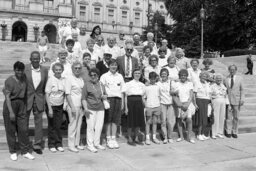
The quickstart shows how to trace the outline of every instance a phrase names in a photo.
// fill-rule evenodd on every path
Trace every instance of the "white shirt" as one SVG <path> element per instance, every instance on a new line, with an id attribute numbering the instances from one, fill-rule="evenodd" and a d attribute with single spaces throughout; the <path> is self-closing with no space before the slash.
<path id="1" fill-rule="evenodd" d="M 108 72 L 102 75 L 100 79 L 101 83 L 105 86 L 106 92 L 109 98 L 110 97 L 117 97 L 122 98 L 122 93 L 124 89 L 125 83 L 122 75 L 116 72 L 117 73 L 113 74 L 109 71 Z"/>
<path id="2" fill-rule="evenodd" d="M 168 58 L 167 55 L 163 58 L 158 57 L 158 65 L 161 67 L 163 67 L 167 65 L 168 64 L 167 61 Z"/>
<path id="3" fill-rule="evenodd" d="M 172 82 L 172 87 L 174 91 L 177 91 L 181 102 L 187 102 L 190 97 L 190 93 L 192 89 L 193 91 L 194 86 L 193 88 L 193 83 L 188 81 L 184 82 L 186 83 L 178 82 Z"/>
<path id="4" fill-rule="evenodd" d="M 145 106 L 148 108 L 152 108 L 159 107 L 160 105 L 160 89 L 158 85 L 155 84 L 153 85 L 146 86 L 145 95 L 146 102 Z"/>
<path id="5" fill-rule="evenodd" d="M 155 73 L 159 75 L 160 73 L 161 67 L 157 65 L 154 69 L 151 65 L 149 65 L 145 68 L 144 73 L 145 79 L 149 80 L 149 73 L 152 72 L 157 72 Z"/>
<path id="6" fill-rule="evenodd" d="M 45 90 L 46 93 L 49 93 L 49 97 L 50 103 L 52 106 L 58 106 L 63 104 L 64 102 L 65 85 L 65 79 L 62 77 L 59 79 L 53 76 L 49 78 L 46 85 Z"/>
<path id="7" fill-rule="evenodd" d="M 34 69 L 32 65 L 31 64 L 32 74 L 32 79 L 35 90 L 37 88 L 41 81 L 41 77 L 40 66 L 38 69 Z"/>
<path id="8" fill-rule="evenodd" d="M 77 28 L 73 28 L 69 26 L 68 26 L 64 28 L 63 36 L 67 37 L 66 38 L 66 40 L 71 39 L 72 39 L 72 33 L 78 33 L 76 34 L 80 35 L 80 29 L 76 27 Z"/>
<path id="9" fill-rule="evenodd" d="M 144 84 L 139 81 L 133 80 L 130 81 L 126 83 L 125 84 L 124 92 L 128 95 L 126 96 L 135 95 L 139 95 L 143 96 L 145 93 L 145 88 L 146 88 Z"/>
<path id="10" fill-rule="evenodd" d="M 125 64 L 125 77 L 130 78 L 132 77 L 132 57 L 129 57 L 129 62 L 130 60 L 129 65 L 129 69 L 130 67 L 129 73 L 130 74 L 126 75 L 127 70 L 126 72 L 127 66 L 127 58 L 128 58 L 125 54 L 125 60 L 124 58 L 125 62 L 124 60 Z"/>
<path id="11" fill-rule="evenodd" d="M 178 66 L 175 65 L 173 68 L 168 67 L 170 66 L 165 67 L 169 72 L 169 76 L 167 77 L 171 80 L 178 80 L 179 79 L 179 75 L 178 74 L 180 70 Z"/>
<path id="12" fill-rule="evenodd" d="M 63 63 L 65 64 L 62 64 L 64 68 L 64 69 L 61 75 L 62 77 L 66 78 L 71 75 L 72 75 L 72 73 L 71 64 L 67 62 Z M 59 59 L 56 60 L 56 61 L 51 64 L 48 74 L 49 77 L 53 77 L 54 76 L 54 72 L 53 72 L 52 68 L 55 63 L 59 62 Z"/>
<path id="13" fill-rule="evenodd" d="M 73 49 L 74 53 L 74 55 L 79 57 L 79 61 L 82 61 L 82 57 L 83 53 L 82 52 L 82 48 L 80 42 L 76 41 L 78 42 L 75 42 Z"/>
<path id="14" fill-rule="evenodd" d="M 189 59 L 185 57 L 180 57 L 182 58 L 176 58 L 176 65 L 181 69 L 188 69 L 190 66 L 190 59 Z"/>
<path id="15" fill-rule="evenodd" d="M 211 96 L 213 99 L 216 98 L 225 98 L 227 94 L 227 89 L 224 84 L 220 83 L 222 84 L 218 85 L 215 83 L 214 84 L 210 86 L 211 92 Z"/>
<path id="16" fill-rule="evenodd" d="M 104 51 L 106 51 L 111 52 L 113 60 L 114 59 L 115 59 L 120 56 L 122 56 L 121 53 L 121 49 L 117 46 L 113 46 L 112 48 L 107 45 L 104 46 Z"/>
<path id="17" fill-rule="evenodd" d="M 196 92 L 196 98 L 205 99 L 210 99 L 210 93 L 211 89 L 210 88 L 210 84 L 208 82 L 202 83 L 200 81 L 195 85 L 194 92 Z"/>
<path id="18" fill-rule="evenodd" d="M 160 90 L 160 102 L 161 104 L 165 104 L 167 105 L 172 104 L 172 96 L 170 94 L 170 80 L 168 80 L 165 82 L 160 81 L 156 84 L 159 86 Z"/>
<path id="19" fill-rule="evenodd" d="M 138 49 L 137 51 L 134 47 L 133 50 L 133 51 L 131 55 L 132 56 L 138 59 L 139 61 L 139 54 Z M 126 53 L 124 48 L 122 48 L 121 51 L 121 56 L 125 55 Z"/>
<path id="20" fill-rule="evenodd" d="M 187 69 L 188 73 L 188 80 L 190 80 L 195 85 L 199 82 L 200 82 L 199 76 L 200 76 L 201 71 L 202 70 L 198 69 L 195 71 L 194 72 L 193 68 L 189 68 Z"/>
<path id="21" fill-rule="evenodd" d="M 73 75 L 69 76 L 66 80 L 65 87 L 65 92 L 67 95 L 71 95 L 71 99 L 73 103 L 74 106 L 77 107 L 81 107 L 82 103 L 81 104 L 82 93 L 82 89 L 84 85 L 84 82 L 82 78 L 81 77 L 77 77 Z"/>
<path id="22" fill-rule="evenodd" d="M 100 55 L 98 51 L 93 50 L 93 51 L 92 53 L 89 49 L 85 49 L 84 51 L 83 49 L 83 54 L 86 52 L 90 54 L 91 56 L 91 60 L 95 61 L 97 63 L 100 59 Z"/>
<path id="23" fill-rule="evenodd" d="M 103 46 L 98 46 L 96 43 L 94 46 L 94 51 L 96 51 L 100 58 L 101 61 L 103 58 Z"/>

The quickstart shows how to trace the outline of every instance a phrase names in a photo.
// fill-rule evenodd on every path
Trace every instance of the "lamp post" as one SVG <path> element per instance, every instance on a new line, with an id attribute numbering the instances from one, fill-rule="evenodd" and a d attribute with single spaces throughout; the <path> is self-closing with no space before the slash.
<path id="1" fill-rule="evenodd" d="M 2 33 L 2 41 L 5 41 L 7 32 L 7 25 L 4 20 L 2 24 L 1 23 Z"/>
<path id="2" fill-rule="evenodd" d="M 130 35 L 132 38 L 132 34 L 133 22 L 130 22 L 129 25 L 130 31 Z"/>
<path id="3" fill-rule="evenodd" d="M 157 38 L 158 34 L 157 36 L 158 32 L 158 23 L 156 22 L 154 26 L 155 34 L 155 42 L 157 45 Z"/>
<path id="4" fill-rule="evenodd" d="M 36 23 L 35 26 L 33 27 L 34 31 L 35 41 L 36 43 L 38 38 L 39 32 L 39 27 Z"/>
<path id="5" fill-rule="evenodd" d="M 200 10 L 201 27 L 201 54 L 200 58 L 202 59 L 204 56 L 203 47 L 204 49 L 203 45 L 204 47 L 203 42 L 204 44 L 203 40 L 204 42 L 204 36 L 203 38 L 204 34 L 204 29 L 203 31 L 204 25 L 205 13 L 205 9 L 203 8 L 203 4 L 201 9 Z"/>

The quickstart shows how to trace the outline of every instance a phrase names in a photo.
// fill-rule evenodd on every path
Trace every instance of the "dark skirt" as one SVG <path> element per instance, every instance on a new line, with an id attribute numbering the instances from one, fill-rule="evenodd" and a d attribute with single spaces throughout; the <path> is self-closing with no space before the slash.
<path id="1" fill-rule="evenodd" d="M 210 102 L 210 100 L 208 99 L 204 99 L 196 98 L 196 103 L 198 107 L 198 109 L 195 114 L 194 118 L 194 122 L 193 125 L 197 127 L 200 126 L 206 126 L 208 123 L 208 105 Z"/>
<path id="2" fill-rule="evenodd" d="M 144 107 L 142 99 L 142 96 L 128 96 L 127 99 L 128 113 L 127 120 L 128 128 L 134 128 L 138 127 L 142 128 L 145 127 Z"/>

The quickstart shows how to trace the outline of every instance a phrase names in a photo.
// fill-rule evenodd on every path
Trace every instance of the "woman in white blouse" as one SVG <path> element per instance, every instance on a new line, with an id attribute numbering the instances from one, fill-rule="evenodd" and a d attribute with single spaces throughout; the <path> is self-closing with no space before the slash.
<path id="1" fill-rule="evenodd" d="M 83 114 L 82 107 L 82 99 L 81 101 L 82 95 L 82 91 L 84 84 L 83 78 L 81 76 L 82 64 L 77 61 L 72 64 L 72 70 L 73 74 L 69 77 L 66 80 L 65 91 L 67 98 L 68 105 L 67 109 L 69 117 L 70 122 L 68 126 L 68 146 L 70 151 L 74 152 L 78 152 L 78 149 L 83 151 L 84 147 L 80 145 L 80 133 L 82 121 Z"/>
<path id="2" fill-rule="evenodd" d="M 215 83 L 210 87 L 211 89 L 211 97 L 213 106 L 214 114 L 214 123 L 212 126 L 212 138 L 215 139 L 217 138 L 215 137 L 223 138 L 224 128 L 225 115 L 226 105 L 226 101 L 227 89 L 222 82 L 223 76 L 220 74 L 216 74 L 215 77 L 216 83 Z"/>
<path id="3" fill-rule="evenodd" d="M 145 92 L 145 85 L 139 81 L 141 77 L 142 74 L 140 69 L 135 69 L 133 72 L 132 77 L 133 75 L 133 80 L 125 84 L 125 113 L 129 116 L 127 117 L 128 121 L 128 144 L 133 146 L 137 144 L 142 145 L 143 143 L 139 141 L 138 136 L 140 132 L 140 129 L 145 127 L 144 108 L 144 104 L 145 104 L 143 96 L 144 96 Z M 135 137 L 133 142 L 132 133 L 132 129 L 135 129 Z"/>
<path id="4" fill-rule="evenodd" d="M 167 60 L 168 64 L 165 68 L 168 70 L 169 74 L 169 76 L 168 76 L 170 80 L 174 81 L 178 81 L 179 79 L 179 78 L 178 74 L 180 69 L 176 64 L 176 59 L 177 58 L 173 57 L 170 56 Z"/>
<path id="5" fill-rule="evenodd" d="M 198 133 L 197 138 L 201 141 L 203 141 L 209 139 L 209 138 L 205 136 L 206 134 L 206 127 L 208 123 L 208 109 L 210 102 L 210 86 L 208 82 L 207 81 L 208 75 L 209 77 L 208 72 L 201 72 L 199 76 L 200 80 L 196 85 L 194 89 L 196 99 L 196 103 L 198 108 L 197 112 L 195 113 L 194 122 L 194 127 L 195 125 L 198 129 Z"/>
<path id="6" fill-rule="evenodd" d="M 144 73 L 144 74 L 146 81 L 149 81 L 149 74 L 150 72 L 154 72 L 158 74 L 158 76 L 159 76 L 161 68 L 158 64 L 158 60 L 159 60 L 157 56 L 158 55 L 151 55 L 149 58 L 149 65 L 145 68 Z"/>

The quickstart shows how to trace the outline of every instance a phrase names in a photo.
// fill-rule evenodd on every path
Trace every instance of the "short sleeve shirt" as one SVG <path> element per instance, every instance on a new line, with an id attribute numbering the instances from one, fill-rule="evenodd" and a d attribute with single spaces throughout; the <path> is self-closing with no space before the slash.
<path id="1" fill-rule="evenodd" d="M 167 104 L 165 105 L 172 104 L 172 96 L 170 94 L 170 80 L 169 80 L 165 82 L 161 82 L 161 81 L 156 84 L 159 86 L 160 90 L 160 100 L 161 104 Z"/>
<path id="2" fill-rule="evenodd" d="M 53 106 L 58 106 L 63 104 L 64 103 L 65 87 L 65 79 L 62 77 L 59 79 L 54 76 L 49 78 L 46 85 L 45 92 L 49 94 L 50 104 Z"/>
<path id="3" fill-rule="evenodd" d="M 173 66 L 175 67 L 171 68 L 167 66 L 168 67 L 164 67 L 169 71 L 169 76 L 168 76 L 170 80 L 178 80 L 179 79 L 179 75 L 178 74 L 180 70 L 178 66 Z"/>
<path id="4" fill-rule="evenodd" d="M 195 93 L 196 91 L 196 98 L 205 99 L 210 99 L 210 84 L 208 82 L 202 83 L 200 81 L 195 85 L 194 90 Z"/>
<path id="5" fill-rule="evenodd" d="M 24 82 L 20 82 L 17 80 L 16 80 L 15 76 L 10 76 L 10 77 L 6 79 L 5 84 L 5 92 L 9 94 L 10 94 L 10 99 L 12 100 L 17 99 L 21 99 L 25 98 L 26 88 L 27 86 L 25 80 Z"/>
<path id="6" fill-rule="evenodd" d="M 146 104 L 145 106 L 149 108 L 153 108 L 161 106 L 160 105 L 160 89 L 158 85 L 155 84 L 153 85 L 146 86 L 145 95 L 146 100 Z"/>
<path id="7" fill-rule="evenodd" d="M 171 82 L 173 83 L 172 86 L 173 90 L 178 92 L 179 98 L 181 102 L 187 102 L 190 97 L 190 93 L 192 89 L 193 90 L 194 89 L 193 84 L 192 82 L 186 81 L 185 83 L 179 82 Z"/>
<path id="8" fill-rule="evenodd" d="M 124 92 L 128 95 L 126 96 L 137 95 L 143 96 L 145 93 L 145 88 L 146 88 L 144 84 L 142 82 L 134 80 L 132 80 L 128 82 L 125 84 L 125 88 Z"/>

